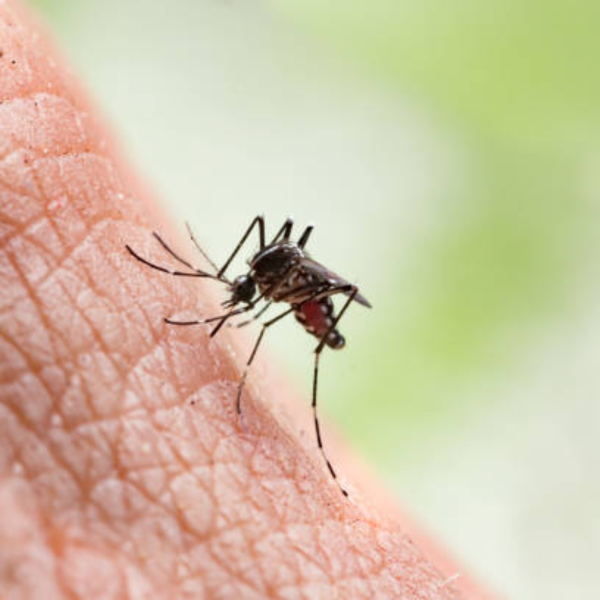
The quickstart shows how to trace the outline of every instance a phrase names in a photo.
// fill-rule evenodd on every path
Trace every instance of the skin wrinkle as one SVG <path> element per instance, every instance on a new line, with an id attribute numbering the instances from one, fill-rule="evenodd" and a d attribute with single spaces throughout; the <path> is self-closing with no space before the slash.
<path id="1" fill-rule="evenodd" d="M 0 459 L 2 467 L 20 461 L 22 493 L 36 499 L 36 507 L 23 518 L 43 529 L 42 545 L 56 561 L 49 581 L 61 590 L 57 597 L 85 598 L 102 579 L 91 567 L 96 560 L 121 597 L 138 597 L 142 588 L 169 597 L 246 598 L 283 597 L 330 598 L 349 597 L 355 581 L 364 585 L 358 597 L 455 599 L 455 592 L 430 593 L 434 581 L 443 581 L 397 530 L 384 549 L 374 532 L 388 528 L 357 505 L 343 501 L 316 454 L 299 445 L 292 425 L 279 423 L 256 396 L 256 385 L 245 392 L 246 430 L 235 413 L 234 396 L 240 369 L 231 355 L 237 343 L 231 331 L 209 345 L 207 330 L 174 331 L 161 323 L 170 310 L 205 314 L 215 306 L 204 298 L 207 288 L 148 274 L 124 252 L 124 243 L 146 245 L 150 237 L 141 205 L 136 203 L 109 156 L 99 150 L 103 145 L 86 112 L 54 68 L 48 94 L 40 94 L 39 82 L 48 78 L 48 59 L 36 43 L 18 41 L 32 38 L 20 25 L 7 34 L 7 5 L 0 5 L 0 46 L 8 54 L 6 39 L 12 35 L 17 75 L 4 84 L 5 58 L 0 59 L 0 130 L 11 133 L 0 144 L 4 156 L 24 155 L 30 163 L 0 161 L 0 174 L 12 192 L 0 184 L 0 208 L 19 195 L 31 213 L 12 216 L 14 230 L 1 240 L 0 252 L 13 269 L 5 284 L 11 295 L 0 313 L 0 336 L 19 350 L 18 359 L 7 358 L 24 374 L 22 380 L 0 379 L 0 427 L 15 450 Z M 25 174 L 36 184 L 34 192 L 11 185 Z M 372 548 L 375 560 L 364 559 L 366 547 Z M 278 570 L 272 567 L 278 556 L 286 558 Z M 21 394 L 16 402 L 9 399 L 17 388 Z M 347 524 L 354 518 L 362 527 Z"/>
<path id="2" fill-rule="evenodd" d="M 69 293 L 69 288 L 60 279 L 56 279 L 56 283 L 60 290 L 71 303 L 69 306 L 72 306 L 76 312 L 89 329 L 103 356 L 106 356 L 116 375 L 114 381 L 120 388 L 122 375 L 125 375 L 126 367 L 120 367 L 120 356 L 114 354 L 117 352 L 109 349 L 108 344 L 105 343 L 101 329 L 93 325 L 93 320 L 86 315 L 85 306 L 79 307 L 77 297 Z M 94 416 L 99 418 L 101 415 L 97 412 L 97 408 L 92 401 L 92 405 L 94 412 Z M 98 290 L 93 290 L 95 293 L 95 301 L 100 300 Z M 115 391 L 118 396 L 120 390 Z M 89 291 L 93 291 L 91 287 Z"/>
<path id="3" fill-rule="evenodd" d="M 44 378 L 38 377 L 38 380 L 45 386 L 46 392 L 51 396 L 51 392 L 46 385 L 43 379 Z M 56 350 L 55 346 L 53 350 L 55 356 L 59 356 L 59 354 Z M 49 446 L 48 451 L 49 451 L 54 453 L 53 448 Z M 62 466 L 64 466 L 65 465 L 64 461 L 60 461 Z M 32 296 L 35 297 L 35 295 L 32 290 Z M 39 310 L 40 313 L 43 314 L 43 311 Z M 81 483 L 80 479 L 78 483 Z M 53 329 L 48 329 L 51 330 Z"/>
<path id="4" fill-rule="evenodd" d="M 22 239 L 25 239 L 32 244 L 39 246 L 41 251 L 45 253 L 50 249 L 41 246 L 42 242 L 38 239 L 39 236 L 29 238 L 26 235 L 27 230 L 41 223 L 46 222 L 52 227 L 59 237 L 59 229 L 50 219 L 46 219 L 42 214 L 43 221 L 38 214 L 32 221 L 24 224 L 22 231 L 16 231 L 10 236 L 5 237 L 2 241 L 7 245 L 11 242 L 12 237 L 22 236 Z M 61 255 L 56 257 L 56 261 L 54 265 L 54 272 L 64 266 L 72 257 L 72 253 L 78 250 L 88 239 L 96 234 L 95 228 L 93 225 L 90 229 L 85 231 L 84 236 L 78 240 L 72 241 L 67 245 L 68 249 L 66 252 L 61 252 Z M 43 285 L 50 276 L 57 275 L 49 270 L 48 274 L 33 282 L 39 286 Z M 97 224 L 104 226 L 105 222 L 101 221 Z"/>
<path id="5" fill-rule="evenodd" d="M 16 382 L 22 377 L 31 373 L 35 374 L 35 370 L 31 368 L 33 366 L 28 363 L 26 355 L 22 353 L 20 348 L 13 339 L 7 337 L 0 327 L 0 341 L 3 343 L 0 346 L 0 378 L 4 386 L 9 386 Z M 8 369 L 10 355 L 12 363 L 10 370 Z M 6 350 L 6 346 L 10 346 L 10 351 Z M 0 324 L 3 316 L 0 313 Z M 19 358 L 23 359 L 19 362 Z"/>
<path id="6" fill-rule="evenodd" d="M 273 587 L 269 583 L 270 578 L 266 573 L 261 560 L 260 559 L 260 554 L 257 550 L 254 537 L 251 534 L 252 526 L 248 527 L 243 527 L 239 528 L 244 537 L 246 546 L 249 550 L 249 556 L 255 557 L 255 563 L 258 573 L 257 581 L 247 584 L 252 590 L 252 586 L 259 591 L 263 597 L 268 597 L 273 595 L 275 591 Z M 263 539 L 260 535 L 257 539 Z"/>
<path id="7" fill-rule="evenodd" d="M 27 484 L 14 476 L 0 483 L 0 543 L 3 550 L 0 566 L 0 575 L 5 584 L 4 589 L 7 598 L 30 597 L 42 597 L 49 600 L 63 597 L 52 579 L 47 576 L 54 568 L 55 557 L 47 548 L 43 535 L 44 530 L 40 525 L 40 521 L 35 512 L 35 498 L 28 494 Z M 10 590 L 20 590 L 21 595 L 11 595 Z M 3 515 L 10 515 L 10 519 L 3 519 Z M 18 540 L 25 540 L 25 544 L 20 544 Z"/>
<path id="8" fill-rule="evenodd" d="M 88 323 L 93 332 L 94 331 L 95 331 L 96 335 L 95 337 L 98 338 L 100 337 L 99 332 L 94 330 L 94 329 L 89 320 L 88 319 Z M 94 279 L 90 278 L 90 284 L 94 281 L 92 280 Z M 106 352 L 106 348 L 104 348 L 105 352 L 105 353 L 110 355 L 110 353 Z M 156 338 L 156 336 L 154 334 L 152 337 Z M 87 238 L 87 237 L 91 237 L 87 235 L 86 240 Z M 87 272 L 86 270 L 85 272 Z"/>
<path id="9" fill-rule="evenodd" d="M 44 247 L 41 240 L 48 237 L 53 228 L 47 219 L 38 219 L 33 222 L 30 227 L 25 227 L 20 237 L 15 236 L 5 242 L 5 247 L 10 247 L 12 254 L 17 261 L 22 256 L 28 257 L 20 266 L 24 274 L 27 273 L 27 279 L 35 285 L 36 279 L 50 272 L 55 267 L 56 259 L 51 255 L 51 251 L 48 246 Z M 34 253 L 27 250 L 30 248 L 38 251 Z"/>
<path id="10" fill-rule="evenodd" d="M 13 206 L 19 204 L 22 208 L 23 200 L 28 199 L 34 201 L 38 201 L 33 195 L 24 193 L 18 190 L 16 185 L 12 186 L 0 177 L 0 186 L 4 188 L 4 192 L 8 191 L 13 193 L 17 200 L 18 201 L 13 203 Z M 22 223 L 17 219 L 11 220 L 8 212 L 4 210 L 2 214 L 3 225 L 9 224 L 15 226 L 19 225 L 22 227 L 27 228 L 32 223 L 39 218 L 40 214 L 42 214 L 42 210 L 37 206 L 35 206 L 36 212 L 32 217 L 30 222 L 26 221 Z M 10 158 L 22 152 L 20 149 L 19 151 L 11 153 Z M 0 167 L 3 165 L 0 162 Z M 13 233 L 19 233 L 17 231 Z"/>
<path id="11" fill-rule="evenodd" d="M 24 285 L 27 285 L 27 278 L 23 277 L 22 274 L 16 265 L 13 265 L 20 276 L 21 274 L 21 279 Z"/>
<path id="12" fill-rule="evenodd" d="M 63 267 L 72 257 L 72 253 L 82 246 L 85 242 L 95 234 L 96 225 L 105 226 L 109 224 L 104 221 L 100 221 L 97 223 L 92 223 L 91 229 L 86 230 L 78 246 L 76 242 L 70 244 L 69 251 L 62 256 L 58 261 L 54 271 L 50 271 L 46 277 L 43 277 L 38 281 L 33 282 L 40 287 L 46 283 L 48 277 L 56 277 L 56 271 Z M 16 264 L 12 255 L 7 252 L 6 256 L 11 259 L 12 266 L 16 270 Z M 28 290 L 27 286 L 22 295 L 23 298 L 30 298 L 27 294 Z M 17 297 L 10 300 L 13 303 L 21 298 Z M 21 235 L 24 233 L 22 232 L 15 232 L 15 235 Z M 4 242 L 7 244 L 11 241 L 5 238 Z M 0 307 L 3 311 L 6 307 Z M 25 281 L 25 285 L 29 282 Z M 34 223 L 39 221 L 37 219 Z"/>
<path id="13" fill-rule="evenodd" d="M 189 465 L 185 463 L 183 463 L 182 462 L 180 471 L 185 471 L 189 469 Z M 181 512 L 179 511 L 176 513 L 180 521 L 182 521 L 184 524 L 186 519 L 181 517 Z"/>
<path id="14" fill-rule="evenodd" d="M 37 373 L 34 373 L 36 382 L 40 383 L 46 396 L 50 398 L 52 397 L 51 391 L 46 384 L 43 378 L 39 377 Z M 16 271 L 24 285 L 27 286 L 25 279 L 22 275 L 19 269 L 13 261 L 13 265 Z M 28 420 L 24 414 L 21 414 L 22 418 L 24 424 L 30 426 L 35 424 L 32 422 L 28 422 Z M 16 412 L 20 413 L 16 407 L 13 407 Z M 27 358 L 26 352 L 22 354 Z M 39 406 L 39 399 L 37 403 L 37 406 Z M 15 342 L 15 346 L 19 345 Z M 34 308 L 36 303 L 33 303 Z M 39 311 L 38 314 L 39 317 Z"/>
<path id="15" fill-rule="evenodd" d="M 208 502 L 202 504 L 198 503 L 197 506 L 202 507 L 203 510 L 208 510 L 212 513 L 216 504 L 216 500 L 209 481 L 207 482 L 193 469 L 186 466 L 180 455 L 174 450 L 174 446 L 167 440 L 173 457 L 177 460 L 182 473 L 186 473 L 192 476 L 195 481 L 194 482 L 203 493 L 204 496 L 208 498 Z M 177 512 L 181 524 L 183 529 L 187 529 L 187 520 L 180 507 Z M 178 505 L 179 501 L 172 488 L 166 488 L 172 493 L 172 501 L 174 505 Z M 203 532 L 202 539 L 206 539 L 206 532 Z"/>
<path id="16" fill-rule="evenodd" d="M 298 562 L 300 579 L 304 579 L 306 581 L 313 581 L 318 578 L 321 578 L 321 575 L 326 575 L 325 567 L 316 556 L 317 554 L 321 559 L 323 558 L 322 553 L 318 547 L 315 554 L 315 547 L 311 548 L 311 553 L 298 544 L 294 544 L 294 550 L 298 557 Z M 302 528 L 312 533 L 312 527 L 308 524 L 304 524 Z M 316 540 L 316 535 L 313 541 L 313 545 Z M 307 543 L 305 539 L 303 543 Z M 301 558 L 305 560 L 300 560 Z"/>

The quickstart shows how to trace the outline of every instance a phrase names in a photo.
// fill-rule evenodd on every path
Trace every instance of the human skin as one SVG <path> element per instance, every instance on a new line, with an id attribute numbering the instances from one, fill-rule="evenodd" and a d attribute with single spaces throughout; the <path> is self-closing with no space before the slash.
<path id="1" fill-rule="evenodd" d="M 173 265 L 153 242 L 150 233 L 156 227 L 178 242 L 146 189 L 117 152 L 110 133 L 34 23 L 12 2 L 0 3 L 0 594 L 1 598 L 195 598 L 382 598 L 425 599 L 490 598 L 464 576 L 453 582 L 456 567 L 398 511 L 385 519 L 356 486 L 350 485 L 351 499 L 344 498 L 324 467 L 313 440 L 302 439 L 287 415 L 295 410 L 295 394 L 263 364 L 258 367 L 265 381 L 246 386 L 243 422 L 235 412 L 235 391 L 242 364 L 237 356 L 248 347 L 240 332 L 225 329 L 212 341 L 204 329 L 167 327 L 162 317 L 178 315 L 214 315 L 219 310 L 214 288 L 205 282 L 180 280 L 146 269 L 124 251 L 126 242 L 153 259 Z M 350 481 L 351 461 L 343 461 L 344 481 Z"/>

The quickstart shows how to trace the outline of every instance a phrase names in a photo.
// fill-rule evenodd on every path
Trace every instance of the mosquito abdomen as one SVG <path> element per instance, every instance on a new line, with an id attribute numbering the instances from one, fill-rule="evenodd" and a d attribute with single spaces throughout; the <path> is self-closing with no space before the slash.
<path id="1" fill-rule="evenodd" d="M 328 335 L 326 341 L 327 346 L 333 349 L 340 349 L 344 347 L 346 342 L 345 343 L 345 338 L 341 335 L 337 329 L 333 329 Z"/>

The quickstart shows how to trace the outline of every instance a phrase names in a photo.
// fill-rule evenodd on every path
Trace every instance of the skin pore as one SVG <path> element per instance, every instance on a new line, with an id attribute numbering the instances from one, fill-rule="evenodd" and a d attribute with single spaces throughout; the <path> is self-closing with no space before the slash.
<path id="1" fill-rule="evenodd" d="M 151 202 L 151 196 L 117 153 L 108 131 L 40 31 L 14 2 L 0 2 L 0 409 L 0 596 L 7 598 L 324 598 L 382 598 L 427 599 L 490 598 L 464 576 L 453 582 L 455 567 L 406 521 L 399 525 L 381 517 L 379 510 L 366 505 L 357 487 L 350 500 L 344 499 L 324 468 L 313 439 L 301 441 L 290 419 L 275 411 L 295 410 L 295 395 L 275 376 L 245 388 L 243 423 L 235 412 L 234 398 L 242 364 L 239 332 L 225 330 L 211 342 L 204 328 L 168 328 L 163 316 L 220 314 L 214 288 L 204 282 L 181 281 L 144 269 L 123 250 L 126 242 L 161 264 L 169 261 L 152 242 L 151 229 L 169 222 Z"/>

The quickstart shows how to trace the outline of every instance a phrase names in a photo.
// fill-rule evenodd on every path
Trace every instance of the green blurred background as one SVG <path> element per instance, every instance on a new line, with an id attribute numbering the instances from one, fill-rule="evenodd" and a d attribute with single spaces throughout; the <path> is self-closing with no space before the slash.
<path id="1" fill-rule="evenodd" d="M 323 357 L 321 407 L 415 512 L 471 566 L 511 598 L 600 598 L 600 490 L 599 477 L 600 288 L 598 282 L 600 163 L 599 4 L 591 1 L 486 0 L 480 1 L 324 0 L 180 0 L 169 5 L 133 0 L 29 0 L 44 14 L 73 62 L 122 133 L 141 166 L 169 202 L 176 219 L 192 221 L 202 242 L 220 262 L 255 213 L 264 212 L 273 228 L 291 213 L 301 227 L 311 220 L 317 227 L 309 245 L 314 256 L 361 286 L 375 309 L 352 308 L 342 326 L 349 348 Z M 273 334 L 268 352 L 278 356 L 309 397 L 312 342 L 292 321 Z"/>

